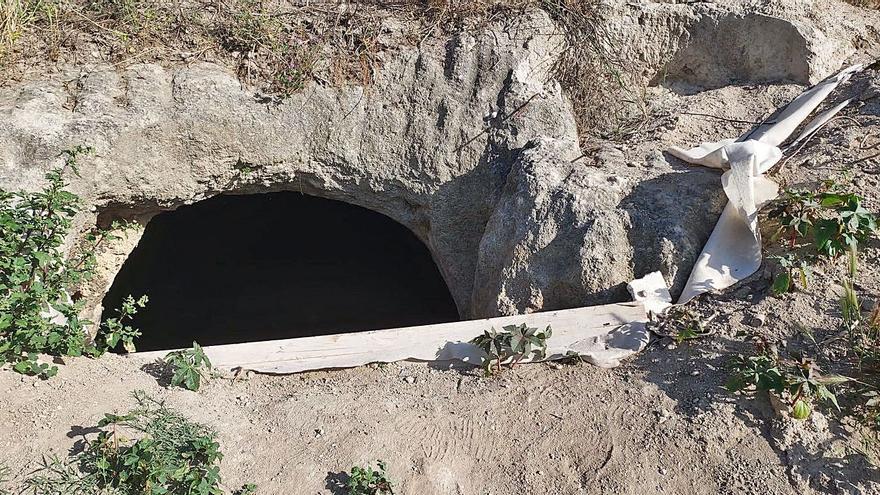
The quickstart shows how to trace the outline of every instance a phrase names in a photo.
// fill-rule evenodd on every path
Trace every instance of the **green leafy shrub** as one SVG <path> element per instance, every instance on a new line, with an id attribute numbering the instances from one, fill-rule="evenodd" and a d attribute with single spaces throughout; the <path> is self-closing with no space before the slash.
<path id="1" fill-rule="evenodd" d="M 0 364 L 10 363 L 16 372 L 49 378 L 57 372 L 57 367 L 38 362 L 38 353 L 59 356 L 99 356 L 120 342 L 129 350 L 134 350 L 133 340 L 140 333 L 124 323 L 148 300 L 144 297 L 136 301 L 130 298 L 117 317 L 108 320 L 99 327 L 96 339 L 91 339 L 86 329 L 92 323 L 79 317 L 85 303 L 77 289 L 94 274 L 95 250 L 101 243 L 113 238 L 109 231 L 94 231 L 86 234 L 85 245 L 78 256 L 68 259 L 63 252 L 63 243 L 71 227 L 72 218 L 81 210 L 79 197 L 67 190 L 66 172 L 76 173 L 77 157 L 90 149 L 79 147 L 63 153 L 64 166 L 46 173 L 47 186 L 39 192 L 8 192 L 0 189 Z"/>
<path id="2" fill-rule="evenodd" d="M 820 373 L 820 369 L 812 359 L 801 357 L 798 361 L 781 359 L 773 353 L 766 350 L 754 356 L 736 356 L 731 365 L 731 375 L 725 386 L 730 392 L 747 391 L 770 392 L 782 399 L 788 398 L 791 407 L 790 414 L 794 419 L 805 419 L 811 414 L 813 402 L 825 402 L 831 404 L 836 410 L 840 410 L 835 394 L 828 388 L 848 382 L 849 378 L 839 375 L 828 374 L 824 375 Z"/>
<path id="3" fill-rule="evenodd" d="M 523 359 L 529 357 L 536 359 L 544 359 L 546 355 L 547 340 L 552 336 L 552 330 L 549 325 L 542 333 L 536 328 L 530 328 L 524 323 L 520 325 L 506 325 L 501 332 L 496 331 L 494 327 L 470 341 L 485 353 L 484 368 L 487 374 L 502 372 L 502 365 L 508 361 L 512 367 Z M 494 362 L 495 370 L 491 369 Z"/>
<path id="4" fill-rule="evenodd" d="M 214 432 L 202 425 L 192 422 L 141 392 L 133 392 L 138 406 L 124 415 L 107 414 L 97 425 L 101 430 L 95 439 L 88 442 L 85 449 L 64 462 L 56 458 L 45 460 L 43 466 L 25 481 L 26 488 L 39 495 L 223 495 L 219 465 L 223 456 Z M 254 485 L 245 485 L 237 494 L 254 493 Z M 137 438 L 128 438 L 125 434 L 132 432 Z"/>
<path id="5" fill-rule="evenodd" d="M 143 309 L 146 305 L 149 298 L 145 295 L 136 300 L 130 295 L 123 300 L 122 307 L 117 310 L 117 316 L 105 320 L 102 324 L 102 330 L 96 337 L 95 342 L 97 347 L 103 349 L 115 349 L 120 343 L 127 352 L 135 352 L 136 348 L 134 342 L 141 334 L 139 330 L 134 328 L 128 324 L 139 309 Z"/>
<path id="6" fill-rule="evenodd" d="M 855 250 L 877 231 L 877 218 L 862 206 L 864 199 L 856 193 L 843 191 L 838 183 L 828 180 L 817 191 L 786 190 L 783 195 L 770 210 L 769 217 L 779 222 L 781 231 L 787 235 L 790 247 L 795 247 L 798 238 L 806 238 L 812 236 L 812 244 L 819 254 L 831 257 L 836 257 L 851 250 Z"/>
<path id="7" fill-rule="evenodd" d="M 349 495 L 393 495 L 393 488 L 392 483 L 388 478 L 386 474 L 386 464 L 381 460 L 377 461 L 378 468 L 375 470 L 370 466 L 362 467 L 356 466 L 352 467 L 346 486 Z"/>
<path id="8" fill-rule="evenodd" d="M 200 387 L 202 378 L 205 378 L 205 370 L 210 370 L 212 366 L 210 360 L 204 352 L 202 348 L 197 342 L 193 342 L 192 348 L 175 351 L 168 354 L 164 359 L 165 363 L 169 365 L 173 372 L 171 380 L 171 385 L 185 388 L 192 391 L 197 391 Z"/>

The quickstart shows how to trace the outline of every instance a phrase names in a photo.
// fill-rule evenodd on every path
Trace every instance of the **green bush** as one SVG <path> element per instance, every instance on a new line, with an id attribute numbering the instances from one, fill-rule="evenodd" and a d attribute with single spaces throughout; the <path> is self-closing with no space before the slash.
<path id="1" fill-rule="evenodd" d="M 375 470 L 370 466 L 362 467 L 356 466 L 352 467 L 346 486 L 349 495 L 393 495 L 393 488 L 392 483 L 388 478 L 386 474 L 386 464 L 381 460 L 377 461 L 378 468 Z"/>
<path id="2" fill-rule="evenodd" d="M 794 419 L 806 419 L 811 413 L 813 403 L 819 401 L 832 405 L 836 410 L 840 410 L 836 396 L 829 388 L 851 381 L 848 377 L 831 374 L 823 374 L 814 360 L 805 357 L 795 360 L 783 359 L 769 350 L 767 346 L 762 346 L 762 352 L 751 356 L 737 356 L 731 364 L 731 375 L 725 386 L 731 392 L 746 391 L 773 393 L 782 400 L 788 399 L 791 406 L 790 413 Z"/>
<path id="3" fill-rule="evenodd" d="M 469 342 L 480 348 L 486 356 L 483 364 L 487 375 L 494 373 L 501 373 L 504 362 L 509 362 L 511 367 L 525 358 L 533 356 L 537 359 L 544 359 L 546 355 L 547 341 L 552 335 L 552 329 L 548 325 L 544 331 L 540 331 L 536 328 L 532 328 L 524 323 L 520 325 L 507 325 L 499 332 L 492 328 Z"/>
<path id="4" fill-rule="evenodd" d="M 212 367 L 210 360 L 204 352 L 202 348 L 197 342 L 193 342 L 193 347 L 171 352 L 164 357 L 164 362 L 169 366 L 173 372 L 170 384 L 174 386 L 182 387 L 192 391 L 198 391 L 201 384 L 201 379 L 205 377 L 205 370 L 210 370 Z"/>
<path id="5" fill-rule="evenodd" d="M 26 489 L 37 495 L 221 495 L 225 493 L 221 485 L 219 463 L 223 456 L 215 433 L 205 426 L 192 422 L 141 392 L 133 392 L 138 406 L 124 415 L 107 414 L 97 425 L 101 430 L 94 440 L 89 441 L 85 449 L 64 462 L 57 459 L 47 460 L 25 483 Z M 255 494 L 255 485 L 249 484 L 232 493 L 239 494 Z M 124 435 L 132 432 L 138 438 L 130 439 Z"/>
<path id="6" fill-rule="evenodd" d="M 90 149 L 79 147 L 63 153 L 64 166 L 46 173 L 47 186 L 39 192 L 8 192 L 0 189 L 0 365 L 10 363 L 17 372 L 47 378 L 55 374 L 58 368 L 38 361 L 38 353 L 59 356 L 98 356 L 120 343 L 128 350 L 134 350 L 133 340 L 140 333 L 126 324 L 135 313 L 147 303 L 146 297 L 135 300 L 129 296 L 116 318 L 109 319 L 100 326 L 95 339 L 91 339 L 85 327 L 92 323 L 79 317 L 85 303 L 77 289 L 92 276 L 95 268 L 95 250 L 101 243 L 113 238 L 108 231 L 93 231 L 86 234 L 86 244 L 74 258 L 67 258 L 63 250 L 64 241 L 71 227 L 72 218 L 81 210 L 80 198 L 67 190 L 66 173 L 77 173 L 77 158 Z"/>
<path id="7" fill-rule="evenodd" d="M 844 191 L 841 185 L 829 179 L 816 191 L 786 190 L 781 198 L 775 202 L 769 213 L 769 217 L 775 219 L 779 222 L 781 230 L 788 238 L 790 247 L 795 247 L 798 238 L 810 238 L 817 254 L 833 257 L 837 257 L 849 251 L 854 251 L 878 230 L 876 217 L 862 206 L 864 198 L 857 193 Z"/>

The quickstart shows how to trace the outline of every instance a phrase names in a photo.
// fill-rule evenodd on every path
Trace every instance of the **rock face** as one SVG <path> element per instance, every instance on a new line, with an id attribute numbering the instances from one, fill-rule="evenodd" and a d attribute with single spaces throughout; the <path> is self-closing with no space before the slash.
<path id="1" fill-rule="evenodd" d="M 79 224 L 93 224 L 97 217 L 149 219 L 152 215 L 219 194 L 241 194 L 288 190 L 349 202 L 381 212 L 411 229 L 429 247 L 464 318 L 580 306 L 626 299 L 623 283 L 657 268 L 679 290 L 725 202 L 716 172 L 689 170 L 665 160 L 659 142 L 633 160 L 633 150 L 605 145 L 582 156 L 570 103 L 549 72 L 565 41 L 548 15 L 536 10 L 501 25 L 383 54 L 383 67 L 370 87 L 329 88 L 315 84 L 279 104 L 263 100 L 226 69 L 210 64 L 182 66 L 77 67 L 55 76 L 0 89 L 0 188 L 36 189 L 60 150 L 84 143 L 96 149 L 72 184 L 91 210 Z M 829 67 L 828 45 L 839 52 L 853 40 L 832 39 L 815 26 L 797 25 L 771 13 L 650 3 L 637 8 L 623 1 L 605 14 L 621 39 L 643 37 L 624 51 L 641 59 L 646 82 L 664 70 L 682 83 L 715 88 L 734 80 L 791 80 L 804 84 Z M 788 36 L 787 44 L 765 54 L 749 52 L 749 63 L 731 55 L 707 73 L 708 33 L 730 16 L 740 22 L 723 30 L 743 45 L 754 31 Z M 787 61 L 781 70 L 772 63 L 780 56 Z"/>

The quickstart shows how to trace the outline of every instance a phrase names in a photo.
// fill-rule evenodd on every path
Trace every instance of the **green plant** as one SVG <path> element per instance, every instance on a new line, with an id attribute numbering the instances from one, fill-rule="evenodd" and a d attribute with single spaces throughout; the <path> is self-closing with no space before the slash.
<path id="1" fill-rule="evenodd" d="M 846 278 L 842 283 L 840 298 L 839 303 L 845 329 L 851 334 L 858 328 L 861 322 L 861 312 L 858 297 L 855 291 L 853 281 Z"/>
<path id="2" fill-rule="evenodd" d="M 203 425 L 192 422 L 141 392 L 133 392 L 138 407 L 123 415 L 107 414 L 97 425 L 101 430 L 95 439 L 88 442 L 85 449 L 64 462 L 56 458 L 45 459 L 43 463 L 25 482 L 26 488 L 36 494 L 55 495 L 97 495 L 101 494 L 136 495 L 223 495 L 219 465 L 222 455 L 215 433 Z M 245 485 L 239 493 L 254 493 L 254 485 Z M 127 438 L 129 432 L 138 438 Z"/>
<path id="3" fill-rule="evenodd" d="M 787 233 L 790 247 L 794 248 L 798 237 L 805 238 L 812 234 L 812 244 L 819 254 L 831 257 L 836 257 L 851 250 L 855 250 L 877 231 L 876 217 L 862 206 L 863 198 L 856 193 L 843 191 L 841 185 L 831 180 L 826 180 L 816 191 L 786 190 L 781 198 L 775 202 L 769 213 L 769 217 L 778 220 L 781 231 Z"/>
<path id="4" fill-rule="evenodd" d="M 235 490 L 231 495 L 255 495 L 257 492 L 257 486 L 252 483 L 247 483 L 237 490 Z"/>
<path id="5" fill-rule="evenodd" d="M 58 16 L 58 0 L 4 0 L 0 5 L 0 61 L 11 51 L 13 47 L 26 31 L 33 27 L 39 21 L 45 19 L 51 19 Z"/>
<path id="6" fill-rule="evenodd" d="M 810 415 L 813 403 L 818 401 L 830 403 L 836 410 L 840 409 L 835 395 L 828 388 L 851 380 L 847 377 L 832 374 L 822 375 L 814 360 L 804 357 L 797 360 L 781 359 L 765 345 L 762 345 L 764 351 L 752 356 L 737 355 L 731 363 L 731 375 L 725 386 L 730 392 L 751 391 L 772 393 L 781 398 L 787 397 L 791 407 L 790 414 L 794 419 L 805 419 Z"/>
<path id="7" fill-rule="evenodd" d="M 205 369 L 210 370 L 212 366 L 210 360 L 204 352 L 202 348 L 197 342 L 193 342 L 192 348 L 174 351 L 166 355 L 164 359 L 165 363 L 169 365 L 173 372 L 170 385 L 182 387 L 192 391 L 197 391 L 200 387 L 202 378 L 205 378 Z"/>
<path id="8" fill-rule="evenodd" d="M 685 305 L 678 305 L 669 308 L 661 315 L 657 321 L 651 322 L 651 331 L 664 337 L 669 337 L 676 341 L 679 345 L 686 341 L 708 336 L 714 334 L 713 330 L 709 328 L 709 324 L 714 320 L 717 315 L 712 315 L 706 318 L 702 318 L 701 315 Z"/>
<path id="9" fill-rule="evenodd" d="M 67 190 L 68 183 L 65 178 L 67 171 L 77 174 L 77 158 L 90 148 L 78 147 L 62 153 L 65 165 L 46 173 L 47 186 L 37 193 L 0 191 L 0 364 L 10 363 L 16 372 L 49 378 L 57 372 L 57 367 L 38 362 L 38 354 L 61 356 L 99 356 L 121 341 L 128 349 L 133 349 L 133 339 L 140 333 L 124 323 L 147 301 L 142 297 L 136 305 L 128 304 L 120 310 L 119 316 L 99 326 L 95 339 L 90 338 L 87 327 L 93 323 L 79 317 L 85 303 L 77 289 L 94 274 L 95 252 L 101 243 L 113 238 L 111 231 L 94 231 L 86 233 L 85 244 L 75 257 L 68 259 L 63 251 L 64 241 L 71 227 L 72 219 L 81 209 L 80 198 Z"/>
<path id="10" fill-rule="evenodd" d="M 810 191 L 791 190 L 787 189 L 784 193 L 783 198 L 775 202 L 769 213 L 769 218 L 776 218 L 782 228 L 788 231 L 790 247 L 794 247 L 798 236 L 806 237 L 811 229 L 820 209 L 820 204 L 814 192 Z"/>
<path id="11" fill-rule="evenodd" d="M 96 337 L 96 343 L 99 347 L 107 349 L 113 349 L 121 343 L 124 349 L 128 352 L 136 352 L 134 340 L 141 336 L 141 332 L 128 324 L 139 310 L 145 308 L 149 298 L 145 295 L 136 300 L 129 294 L 123 301 L 121 308 L 117 310 L 117 316 L 106 319 L 102 322 L 102 330 Z"/>
<path id="12" fill-rule="evenodd" d="M 153 0 L 84 0 L 84 10 L 94 17 L 94 26 L 101 27 L 101 36 L 112 35 L 109 41 L 111 45 L 122 45 L 113 47 L 124 53 L 128 51 L 137 40 L 158 40 L 180 26 L 175 25 L 175 21 L 182 13 L 182 9 L 174 11 L 161 2 Z"/>
<path id="13" fill-rule="evenodd" d="M 81 472 L 77 467 L 75 461 L 64 461 L 55 456 L 43 457 L 42 463 L 23 483 L 26 491 L 20 492 L 36 495 L 103 495 L 107 493 L 98 486 L 95 477 Z"/>
<path id="14" fill-rule="evenodd" d="M 794 253 L 787 253 L 782 256 L 772 256 L 768 258 L 777 260 L 782 270 L 774 279 L 771 289 L 775 295 L 791 292 L 795 286 L 793 280 L 798 279 L 802 287 L 806 289 L 812 276 L 812 269 L 806 260 L 799 260 Z"/>
<path id="15" fill-rule="evenodd" d="M 524 323 L 520 325 L 506 325 L 501 332 L 496 331 L 494 327 L 469 342 L 482 350 L 486 356 L 483 364 L 487 374 L 491 374 L 493 362 L 495 365 L 495 373 L 501 372 L 503 363 L 510 362 L 511 367 L 526 358 L 542 359 L 546 357 L 547 340 L 552 336 L 552 330 L 549 325 L 542 332 Z"/>
<path id="16" fill-rule="evenodd" d="M 375 470 L 370 466 L 362 467 L 356 466 L 352 467 L 346 486 L 348 490 L 348 495 L 393 495 L 393 490 L 392 483 L 388 478 L 386 474 L 386 465 L 381 459 L 377 461 L 378 468 Z"/>

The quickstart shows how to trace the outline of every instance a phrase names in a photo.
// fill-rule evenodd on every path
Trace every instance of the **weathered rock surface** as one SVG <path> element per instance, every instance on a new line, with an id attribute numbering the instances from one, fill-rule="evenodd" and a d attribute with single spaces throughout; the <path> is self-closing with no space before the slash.
<path id="1" fill-rule="evenodd" d="M 186 66 L 135 65 L 122 69 L 103 66 L 70 68 L 59 75 L 0 89 L 0 187 L 35 189 L 60 150 L 80 144 L 93 145 L 97 153 L 85 161 L 74 187 L 91 209 L 83 224 L 93 223 L 97 216 L 143 218 L 218 194 L 290 190 L 353 203 L 383 213 L 413 230 L 430 249 L 464 318 L 577 306 L 627 299 L 622 284 L 634 277 L 660 268 L 676 290 L 681 287 L 724 202 L 716 172 L 689 169 L 665 160 L 660 142 L 629 149 L 604 146 L 582 157 L 570 104 L 550 72 L 564 40 L 547 13 L 536 11 L 478 34 L 462 34 L 383 54 L 383 67 L 370 87 L 330 88 L 315 84 L 279 104 L 264 101 L 224 68 L 209 64 Z M 620 2 L 607 10 L 609 33 L 628 43 L 621 52 L 637 60 L 646 81 L 675 82 L 705 89 L 737 82 L 786 80 L 803 83 L 814 81 L 877 34 L 860 20 L 822 32 L 827 20 L 807 16 L 796 22 L 766 6 L 746 13 L 740 3 L 729 7 Z M 712 35 L 717 32 L 729 39 L 718 58 Z"/>

